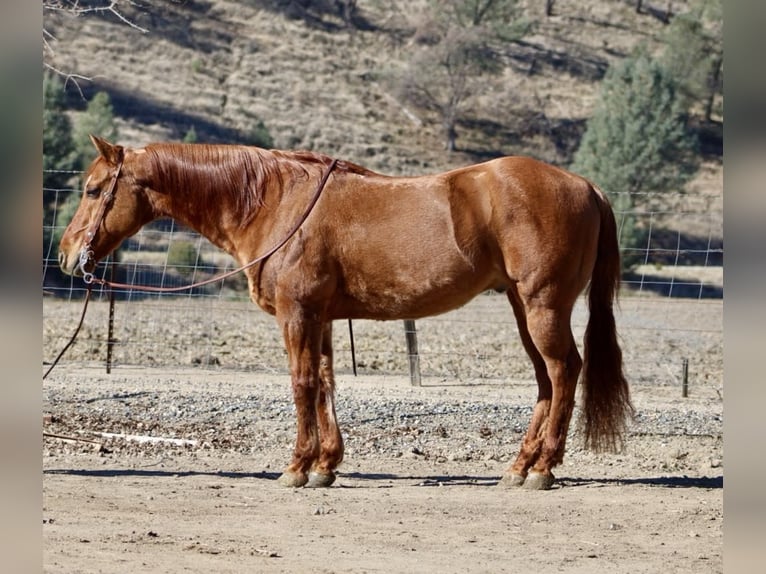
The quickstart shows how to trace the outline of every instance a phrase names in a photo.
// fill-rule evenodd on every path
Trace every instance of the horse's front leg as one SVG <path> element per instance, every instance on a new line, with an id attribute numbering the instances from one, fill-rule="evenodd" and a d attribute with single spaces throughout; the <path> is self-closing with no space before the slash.
<path id="1" fill-rule="evenodd" d="M 296 412 L 297 434 L 292 460 L 278 480 L 280 484 L 290 487 L 301 487 L 309 482 L 309 472 L 319 457 L 320 447 L 317 419 L 317 407 L 319 388 L 319 376 L 322 330 L 322 326 L 319 321 L 310 317 L 302 310 L 293 310 L 283 313 L 277 312 L 281 324 L 289 358 L 293 396 Z"/>
<path id="2" fill-rule="evenodd" d="M 316 409 L 320 434 L 320 454 L 309 475 L 308 487 L 322 487 L 329 486 L 336 480 L 334 471 L 343 460 L 344 452 L 343 440 L 337 422 L 334 397 L 335 385 L 333 366 L 332 335 L 332 322 L 327 322 L 323 328 L 319 380 L 320 385 Z"/>

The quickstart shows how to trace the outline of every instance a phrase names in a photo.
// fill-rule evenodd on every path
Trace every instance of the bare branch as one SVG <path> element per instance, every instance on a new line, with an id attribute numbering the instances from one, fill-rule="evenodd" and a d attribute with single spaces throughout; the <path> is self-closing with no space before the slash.
<path id="1" fill-rule="evenodd" d="M 126 18 L 116 10 L 117 9 L 113 7 L 117 4 L 114 2 L 109 6 L 109 11 L 113 13 L 119 19 L 131 27 L 138 30 L 143 33 L 147 33 L 149 31 L 137 25 Z"/>
<path id="2" fill-rule="evenodd" d="M 65 86 L 70 82 L 74 84 L 80 94 L 81 98 L 85 99 L 85 97 L 81 87 L 78 81 L 83 81 L 92 82 L 94 78 L 80 75 L 67 73 L 53 66 L 46 62 L 43 62 L 44 67 L 56 74 L 64 78 L 64 84 Z"/>
<path id="3" fill-rule="evenodd" d="M 99 6 L 82 7 L 79 0 L 43 0 L 43 10 L 67 13 L 75 18 L 87 14 L 111 14 L 130 27 L 142 33 L 148 33 L 148 31 L 135 23 L 121 13 L 119 9 L 120 4 L 126 5 L 140 6 L 136 2 L 129 0 L 120 1 L 114 0 L 105 5 Z M 93 81 L 93 78 L 88 77 L 77 74 L 65 72 L 53 66 L 44 58 L 44 67 L 53 72 L 63 77 L 66 84 L 71 81 L 76 87 L 81 96 L 85 97 L 78 81 Z M 51 42 L 55 42 L 56 38 L 49 30 L 43 27 L 43 51 L 45 55 L 54 56 L 55 51 Z"/>
<path id="4" fill-rule="evenodd" d="M 148 33 L 147 29 L 143 28 L 130 20 L 121 13 L 118 9 L 120 2 L 117 0 L 111 2 L 105 6 L 80 7 L 79 0 L 43 0 L 43 10 L 60 11 L 65 11 L 77 17 L 85 14 L 94 13 L 101 14 L 106 13 L 110 13 L 129 26 L 143 33 Z M 134 2 L 129 0 L 125 3 L 132 5 L 138 5 Z"/>
<path id="5" fill-rule="evenodd" d="M 48 40 L 48 38 L 55 40 L 56 38 L 49 32 L 44 28 L 43 31 L 43 48 L 44 52 L 47 52 L 54 56 L 55 53 L 53 49 Z"/>

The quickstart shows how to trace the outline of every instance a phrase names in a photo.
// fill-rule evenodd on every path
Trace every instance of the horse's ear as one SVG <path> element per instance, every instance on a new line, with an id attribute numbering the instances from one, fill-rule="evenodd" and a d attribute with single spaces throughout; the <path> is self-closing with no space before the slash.
<path id="1" fill-rule="evenodd" d="M 113 165 L 116 165 L 121 162 L 123 158 L 124 150 L 122 146 L 112 144 L 101 138 L 90 134 L 89 137 L 101 156 L 109 163 Z"/>

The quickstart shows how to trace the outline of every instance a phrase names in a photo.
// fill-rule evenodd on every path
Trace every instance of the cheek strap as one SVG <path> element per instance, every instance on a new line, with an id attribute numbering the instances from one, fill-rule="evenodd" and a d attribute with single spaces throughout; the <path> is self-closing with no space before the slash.
<path id="1" fill-rule="evenodd" d="M 105 217 L 107 211 L 113 201 L 115 192 L 116 184 L 121 172 L 123 161 L 121 160 L 118 165 L 107 190 L 102 196 L 98 211 L 92 223 L 88 228 L 85 235 L 85 241 L 80 251 L 78 266 L 83 275 L 84 281 L 89 284 L 93 281 L 93 274 L 86 270 L 86 266 L 95 263 L 95 256 L 92 247 L 92 243 Z"/>

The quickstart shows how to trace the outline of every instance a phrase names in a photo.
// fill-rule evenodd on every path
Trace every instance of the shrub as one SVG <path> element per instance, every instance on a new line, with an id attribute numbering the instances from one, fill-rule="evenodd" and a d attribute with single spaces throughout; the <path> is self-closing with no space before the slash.
<path id="1" fill-rule="evenodd" d="M 189 275 L 195 267 L 202 263 L 199 255 L 197 247 L 189 241 L 174 241 L 169 245 L 167 255 L 167 262 L 169 266 L 174 267 L 183 275 Z"/>

